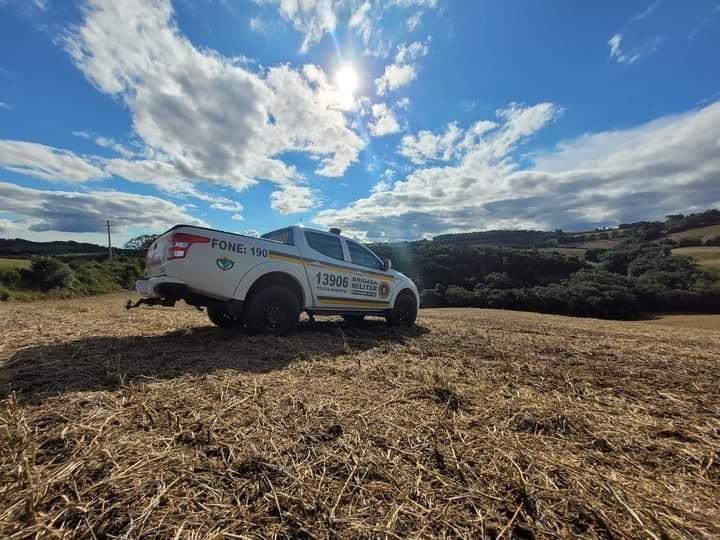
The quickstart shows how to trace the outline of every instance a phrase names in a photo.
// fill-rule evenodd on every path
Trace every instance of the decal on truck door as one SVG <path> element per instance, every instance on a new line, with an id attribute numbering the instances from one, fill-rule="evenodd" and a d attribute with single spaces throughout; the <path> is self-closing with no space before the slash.
<path id="1" fill-rule="evenodd" d="M 225 271 L 232 269 L 234 265 L 234 261 L 226 257 L 224 257 L 216 259 L 216 264 L 220 270 Z"/>

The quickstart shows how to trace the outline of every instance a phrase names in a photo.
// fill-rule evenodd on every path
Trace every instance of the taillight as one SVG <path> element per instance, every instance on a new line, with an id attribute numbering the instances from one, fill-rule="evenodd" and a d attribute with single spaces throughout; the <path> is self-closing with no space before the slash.
<path id="1" fill-rule="evenodd" d="M 210 239 L 206 237 L 183 233 L 174 233 L 170 239 L 167 250 L 167 260 L 185 258 L 191 245 L 197 243 L 209 243 Z"/>

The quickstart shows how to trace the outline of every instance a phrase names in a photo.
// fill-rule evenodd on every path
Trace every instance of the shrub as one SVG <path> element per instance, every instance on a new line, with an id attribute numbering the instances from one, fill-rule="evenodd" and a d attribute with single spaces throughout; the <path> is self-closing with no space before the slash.
<path id="1" fill-rule="evenodd" d="M 702 246 L 703 242 L 701 238 L 694 238 L 686 237 L 678 240 L 676 243 L 678 247 L 691 247 Z"/>
<path id="2" fill-rule="evenodd" d="M 720 235 L 719 235 L 712 237 L 705 240 L 704 245 L 707 246 L 720 246 Z"/>
<path id="3" fill-rule="evenodd" d="M 584 257 L 586 261 L 591 262 L 598 262 L 601 255 L 608 251 L 607 249 L 603 248 L 590 248 L 585 251 Z"/>
<path id="4" fill-rule="evenodd" d="M 420 292 L 421 300 L 421 307 L 424 308 L 440 307 L 445 305 L 445 298 L 443 292 L 436 289 L 425 289 Z"/>
<path id="5" fill-rule="evenodd" d="M 56 288 L 63 288 L 69 283 L 72 276 L 72 272 L 69 266 L 54 258 L 50 257 L 40 257 L 33 260 L 29 269 L 21 270 L 23 281 L 27 283 L 30 288 L 34 288 L 42 290 L 48 290 Z"/>
<path id="6" fill-rule="evenodd" d="M 12 289 L 17 288 L 20 284 L 22 277 L 19 269 L 15 268 L 4 267 L 0 267 L 0 284 Z"/>

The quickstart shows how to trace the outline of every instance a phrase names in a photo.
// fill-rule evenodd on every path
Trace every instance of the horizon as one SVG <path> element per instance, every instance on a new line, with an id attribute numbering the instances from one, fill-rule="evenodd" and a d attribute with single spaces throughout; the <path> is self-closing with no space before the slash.
<path id="1" fill-rule="evenodd" d="M 414 240 L 446 234 L 494 230 L 586 231 L 720 208 L 720 65 L 714 60 L 720 43 L 720 1 L 704 0 L 687 5 L 655 0 L 579 5 L 569 0 L 544 5 L 438 0 L 245 1 L 95 0 L 58 4 L 50 0 L 0 0 L 0 29 L 5 47 L 0 48 L 0 237 L 35 241 L 68 240 L 104 245 L 106 219 L 114 221 L 113 243 L 119 245 L 136 235 L 162 232 L 180 221 L 250 235 L 300 223 L 316 229 L 342 228 L 343 234 L 371 242 Z"/>

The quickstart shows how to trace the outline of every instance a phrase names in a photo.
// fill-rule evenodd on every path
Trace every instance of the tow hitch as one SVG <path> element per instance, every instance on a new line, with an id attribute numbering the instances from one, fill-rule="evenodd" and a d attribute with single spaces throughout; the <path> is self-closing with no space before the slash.
<path id="1" fill-rule="evenodd" d="M 128 300 L 126 305 L 126 309 L 128 310 L 140 307 L 142 305 L 147 305 L 152 306 L 159 305 L 167 307 L 174 307 L 176 300 L 171 298 L 141 298 L 135 302 L 132 302 L 132 300 Z"/>

